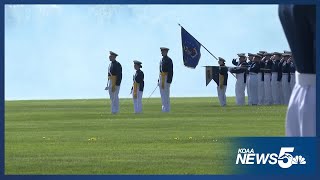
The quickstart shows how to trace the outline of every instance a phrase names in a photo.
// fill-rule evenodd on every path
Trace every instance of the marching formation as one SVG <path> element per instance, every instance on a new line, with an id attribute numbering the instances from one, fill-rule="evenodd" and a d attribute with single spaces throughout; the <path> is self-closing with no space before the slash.
<path id="1" fill-rule="evenodd" d="M 248 58 L 245 53 L 238 54 L 239 58 L 238 59 L 233 59 L 232 62 L 236 67 L 228 68 L 230 73 L 235 74 L 236 80 L 235 90 L 236 98 L 236 105 L 245 105 L 245 90 L 247 87 L 248 101 L 248 105 L 268 105 L 277 104 L 275 105 L 283 104 L 288 105 L 291 93 L 295 83 L 295 66 L 293 62 L 291 52 L 285 50 L 284 53 L 275 52 L 273 53 L 269 53 L 265 51 L 260 51 L 256 54 L 248 53 Z M 247 59 L 249 60 L 247 63 Z"/>

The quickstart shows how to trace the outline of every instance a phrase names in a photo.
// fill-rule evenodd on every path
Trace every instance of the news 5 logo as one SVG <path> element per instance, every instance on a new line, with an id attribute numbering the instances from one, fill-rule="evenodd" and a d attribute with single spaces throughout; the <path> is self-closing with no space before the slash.
<path id="1" fill-rule="evenodd" d="M 253 149 L 239 148 L 236 160 L 236 164 L 248 164 L 246 165 L 253 164 L 268 164 L 273 165 L 277 164 L 282 168 L 289 168 L 293 165 L 297 165 L 297 164 L 301 165 L 305 165 L 307 162 L 305 158 L 300 155 L 293 156 L 292 154 L 294 151 L 294 147 L 282 147 L 280 150 L 279 154 L 275 153 L 255 153 Z"/>

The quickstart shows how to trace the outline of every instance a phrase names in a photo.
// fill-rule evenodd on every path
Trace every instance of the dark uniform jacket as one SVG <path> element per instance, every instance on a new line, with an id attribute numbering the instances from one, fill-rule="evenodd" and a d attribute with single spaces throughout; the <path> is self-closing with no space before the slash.
<path id="1" fill-rule="evenodd" d="M 244 83 L 246 83 L 247 75 L 247 69 L 241 68 L 231 68 L 230 71 L 232 73 L 239 74 L 244 73 Z M 232 64 L 238 67 L 248 67 L 249 65 L 246 61 L 240 62 L 239 60 L 237 63 L 235 59 L 233 59 Z"/>
<path id="2" fill-rule="evenodd" d="M 288 63 L 284 62 L 282 65 L 282 73 L 290 73 L 290 63 Z"/>
<path id="3" fill-rule="evenodd" d="M 271 71 L 273 72 L 277 72 L 278 74 L 278 76 L 277 81 L 281 81 L 282 75 L 282 70 L 281 65 L 282 67 L 282 62 L 279 61 L 281 60 L 276 60 L 275 62 L 274 60 L 272 66 Z"/>
<path id="4" fill-rule="evenodd" d="M 282 73 L 284 73 L 288 74 L 288 79 L 287 79 L 289 83 L 291 79 L 290 72 L 290 63 L 288 63 L 284 62 L 282 65 Z"/>
<path id="5" fill-rule="evenodd" d="M 113 61 L 113 63 L 112 61 L 109 67 L 108 76 L 117 76 L 116 82 L 116 86 L 120 86 L 122 79 L 122 68 L 121 64 L 117 61 Z"/>
<path id="6" fill-rule="evenodd" d="M 296 70 L 295 65 L 292 61 L 290 64 L 290 73 L 295 73 Z"/>
<path id="7" fill-rule="evenodd" d="M 260 69 L 260 63 L 253 62 L 248 69 L 249 72 L 255 73 L 259 73 Z"/>
<path id="8" fill-rule="evenodd" d="M 299 73 L 316 74 L 316 34 L 317 30 L 316 25 L 316 5 L 279 5 L 279 16 L 291 50 L 294 58 L 293 60 L 296 68 Z"/>
<path id="9" fill-rule="evenodd" d="M 134 76 L 133 77 L 133 82 L 139 83 L 139 91 L 143 91 L 144 89 L 144 74 L 141 70 L 137 70 Z M 133 87 L 132 88 L 133 90 Z"/>
<path id="10" fill-rule="evenodd" d="M 270 69 L 268 70 L 263 71 L 266 73 L 271 73 L 272 68 L 273 64 L 272 60 L 267 60 L 269 61 L 265 61 L 265 63 L 263 64 L 265 64 L 264 68 L 266 69 Z"/>
<path id="11" fill-rule="evenodd" d="M 236 62 L 235 58 L 232 62 L 232 64 L 238 67 L 247 67 L 249 66 L 247 62 L 246 61 L 240 62 L 241 61 Z M 237 68 L 233 68 L 232 71 L 232 73 L 236 73 L 237 74 L 246 72 L 246 70 L 244 69 Z"/>
<path id="12" fill-rule="evenodd" d="M 227 85 L 228 75 L 228 69 L 225 65 L 221 65 L 223 66 L 220 66 L 219 70 L 219 74 L 224 76 L 224 80 L 223 85 L 227 86 L 225 85 Z"/>
<path id="13" fill-rule="evenodd" d="M 259 63 L 260 68 L 259 71 L 261 74 L 262 72 L 261 81 L 264 81 L 264 70 L 261 70 L 261 68 L 265 68 L 265 61 L 262 61 L 260 62 Z"/>
<path id="14" fill-rule="evenodd" d="M 167 78 L 167 83 L 171 83 L 172 82 L 173 74 L 173 64 L 171 58 L 167 56 L 164 56 L 161 61 L 160 64 L 160 72 L 166 72 L 168 73 Z"/>
<path id="15" fill-rule="evenodd" d="M 283 73 L 288 73 L 288 82 L 292 81 L 291 80 L 292 73 L 295 73 L 296 70 L 293 62 L 288 62 L 290 63 L 283 63 L 282 70 Z"/>

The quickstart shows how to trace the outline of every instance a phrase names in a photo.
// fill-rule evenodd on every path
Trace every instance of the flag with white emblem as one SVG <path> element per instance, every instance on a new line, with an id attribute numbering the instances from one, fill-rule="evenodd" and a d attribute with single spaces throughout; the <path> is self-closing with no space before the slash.
<path id="1" fill-rule="evenodd" d="M 201 44 L 190 34 L 181 26 L 181 31 L 182 45 L 183 57 L 184 65 L 187 67 L 194 68 L 198 65 L 201 55 L 200 50 Z"/>

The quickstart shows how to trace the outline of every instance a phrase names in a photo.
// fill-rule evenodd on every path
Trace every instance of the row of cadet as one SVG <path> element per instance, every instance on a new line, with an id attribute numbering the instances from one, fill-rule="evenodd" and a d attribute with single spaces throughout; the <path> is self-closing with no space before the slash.
<path id="1" fill-rule="evenodd" d="M 236 79 L 235 92 L 237 105 L 245 105 L 245 90 L 247 87 L 248 101 L 248 105 L 260 105 L 283 104 L 288 104 L 295 81 L 295 68 L 291 52 L 287 51 L 283 53 L 276 52 L 270 53 L 261 50 L 259 53 L 255 54 L 248 53 L 248 57 L 243 53 L 238 54 L 238 60 L 233 58 L 232 63 L 237 67 L 226 67 L 224 58 L 219 57 L 219 65 L 226 68 L 220 68 L 219 79 L 219 84 L 217 88 L 219 101 L 221 106 L 226 106 L 226 93 L 228 77 L 228 71 L 235 75 Z M 170 112 L 170 87 L 173 76 L 173 64 L 171 59 L 168 55 L 169 48 L 161 47 L 161 55 L 163 56 L 160 62 L 158 83 L 162 102 L 162 112 Z M 111 103 L 111 111 L 114 115 L 119 112 L 119 92 L 122 79 L 122 68 L 120 63 L 116 60 L 117 54 L 111 51 L 109 58 L 111 62 L 108 69 L 108 84 L 106 88 L 109 92 Z M 141 70 L 142 66 L 140 61 L 134 60 L 134 67 L 137 71 L 133 77 L 133 85 L 131 90 L 132 94 L 135 113 L 142 113 L 142 98 L 144 86 L 144 75 Z"/>
<path id="2" fill-rule="evenodd" d="M 225 107 L 226 103 L 226 97 L 225 93 L 227 87 L 228 71 L 236 77 L 235 91 L 236 97 L 236 105 L 245 105 L 245 89 L 247 89 L 248 101 L 248 105 L 268 105 L 277 104 L 275 105 L 283 104 L 287 105 L 290 99 L 291 93 L 295 84 L 295 66 L 293 62 L 293 58 L 291 52 L 285 50 L 283 54 L 278 52 L 269 53 L 265 51 L 260 51 L 256 54 L 248 53 L 248 57 L 243 53 L 237 54 L 240 58 L 232 60 L 232 64 L 236 66 L 236 67 L 225 67 L 225 61 L 223 58 L 219 57 L 219 66 L 227 68 L 220 68 L 219 79 L 224 79 L 219 84 L 217 88 L 220 105 Z"/>
<path id="3" fill-rule="evenodd" d="M 160 48 L 161 52 L 162 58 L 160 62 L 159 72 L 158 86 L 159 86 L 162 103 L 162 112 L 170 112 L 170 86 L 172 81 L 173 75 L 173 64 L 171 58 L 167 55 L 170 48 L 162 47 Z M 115 58 L 119 55 L 114 52 L 110 51 L 109 59 L 111 62 L 108 69 L 108 82 L 107 86 L 105 90 L 109 91 L 110 100 L 111 104 L 111 113 L 116 115 L 119 111 L 119 92 L 121 84 L 122 78 L 122 67 L 120 63 Z M 144 86 L 144 74 L 141 69 L 143 64 L 137 60 L 133 61 L 136 72 L 133 77 L 133 85 L 131 91 L 133 100 L 134 110 L 135 113 L 142 113 L 142 98 Z"/>

